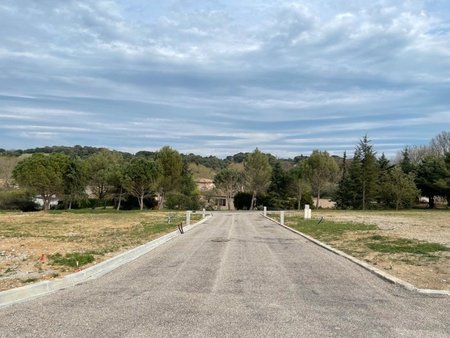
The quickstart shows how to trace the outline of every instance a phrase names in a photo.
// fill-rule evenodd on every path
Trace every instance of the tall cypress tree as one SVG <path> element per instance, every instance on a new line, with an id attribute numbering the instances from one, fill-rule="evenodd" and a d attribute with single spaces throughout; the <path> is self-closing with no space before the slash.
<path id="1" fill-rule="evenodd" d="M 379 169 L 376 157 L 376 154 L 366 134 L 356 147 L 353 159 L 349 168 L 348 179 L 341 183 L 346 185 L 345 201 L 355 209 L 367 209 L 374 200 L 375 200 L 377 192 L 377 181 L 379 173 Z"/>
<path id="2" fill-rule="evenodd" d="M 405 174 L 408 174 L 414 171 L 415 169 L 415 167 L 412 162 L 410 158 L 409 151 L 409 149 L 410 148 L 406 147 L 401 151 L 402 158 L 400 162 L 400 166 L 402 170 Z"/>
<path id="3" fill-rule="evenodd" d="M 347 157 L 346 152 L 344 152 L 343 157 L 342 168 L 341 166 L 342 175 L 340 180 L 338 183 L 338 187 L 334 199 L 336 203 L 336 207 L 340 209 L 347 209 L 353 206 L 352 189 L 352 184 L 348 168 Z"/>
<path id="4" fill-rule="evenodd" d="M 379 170 L 377 165 L 376 154 L 366 134 L 360 142 L 358 146 L 361 150 L 362 157 L 361 164 L 361 171 L 362 175 L 361 179 L 362 187 L 362 209 L 366 210 L 370 204 L 376 197 L 377 183 L 377 179 L 379 174 Z"/>

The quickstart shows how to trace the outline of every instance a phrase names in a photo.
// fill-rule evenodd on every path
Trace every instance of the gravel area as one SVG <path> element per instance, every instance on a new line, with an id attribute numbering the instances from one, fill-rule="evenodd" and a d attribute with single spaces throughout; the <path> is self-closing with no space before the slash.
<path id="1" fill-rule="evenodd" d="M 440 243 L 444 244 L 450 247 L 450 210 L 418 210 L 396 211 L 346 211 L 321 209 L 312 211 L 313 218 L 319 218 L 323 216 L 324 218 L 332 221 L 374 224 L 383 230 L 387 230 L 400 237 L 408 238 Z"/>

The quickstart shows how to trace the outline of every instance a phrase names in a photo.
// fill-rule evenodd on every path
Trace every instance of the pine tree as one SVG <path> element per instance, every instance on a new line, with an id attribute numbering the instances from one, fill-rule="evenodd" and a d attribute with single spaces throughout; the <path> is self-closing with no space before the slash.
<path id="1" fill-rule="evenodd" d="M 366 134 L 360 142 L 358 146 L 360 149 L 362 157 L 361 160 L 361 169 L 362 207 L 363 210 L 366 210 L 372 201 L 375 199 L 377 187 L 377 180 L 379 172 L 377 165 L 376 154 L 377 153 L 373 150 L 373 146 L 369 144 L 371 143 Z"/>
<path id="2" fill-rule="evenodd" d="M 340 180 L 338 183 L 338 187 L 334 199 L 336 203 L 336 207 L 340 209 L 347 209 L 353 206 L 352 193 L 352 186 L 348 169 L 347 158 L 346 152 L 344 152 L 343 157 L 342 168 L 341 166 L 342 175 Z"/>
<path id="3" fill-rule="evenodd" d="M 403 151 L 401 152 L 402 158 L 400 162 L 400 166 L 402 170 L 405 174 L 408 174 L 414 171 L 415 169 L 415 167 L 412 162 L 410 158 L 409 149 L 408 147 L 405 147 Z"/>
<path id="4" fill-rule="evenodd" d="M 350 206 L 355 209 L 367 209 L 376 198 L 377 192 L 377 182 L 379 174 L 379 169 L 376 154 L 366 134 L 356 147 L 352 161 L 349 170 L 348 177 L 341 184 L 341 188 L 342 190 L 345 183 L 345 198 L 341 203 L 343 208 L 344 207 Z"/>

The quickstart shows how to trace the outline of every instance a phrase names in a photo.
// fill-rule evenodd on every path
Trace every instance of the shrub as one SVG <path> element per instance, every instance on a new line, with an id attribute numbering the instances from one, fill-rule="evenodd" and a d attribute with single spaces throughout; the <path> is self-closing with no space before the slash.
<path id="1" fill-rule="evenodd" d="M 238 192 L 234 197 L 234 205 L 237 210 L 246 210 L 250 209 L 252 200 L 252 194 L 244 192 Z"/>
<path id="2" fill-rule="evenodd" d="M 189 196 L 179 193 L 172 193 L 167 195 L 166 202 L 166 207 L 170 209 L 185 210 L 196 210 L 200 208 L 200 204 L 198 196 L 199 195 L 195 195 Z"/>
<path id="3" fill-rule="evenodd" d="M 3 191 L 0 191 L 0 209 L 7 210 L 20 210 L 26 212 L 32 211 L 36 211 L 40 210 L 40 206 L 32 200 L 33 196 L 26 191 L 22 190 L 7 190 Z"/>

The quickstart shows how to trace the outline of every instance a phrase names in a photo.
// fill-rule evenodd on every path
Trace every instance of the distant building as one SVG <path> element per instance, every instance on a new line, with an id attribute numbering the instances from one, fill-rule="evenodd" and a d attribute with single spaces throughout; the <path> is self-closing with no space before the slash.
<path id="1" fill-rule="evenodd" d="M 235 210 L 233 201 L 232 199 L 229 208 L 228 205 L 226 195 L 222 192 L 217 190 L 214 183 L 215 182 L 211 179 L 204 178 L 200 178 L 195 181 L 198 189 L 201 195 L 201 199 L 205 202 L 207 208 L 217 210 Z"/>

